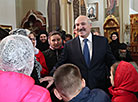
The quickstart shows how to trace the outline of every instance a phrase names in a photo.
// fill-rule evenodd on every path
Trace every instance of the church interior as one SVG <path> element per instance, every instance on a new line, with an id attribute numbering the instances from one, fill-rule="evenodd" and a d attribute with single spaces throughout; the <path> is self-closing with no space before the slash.
<path id="1" fill-rule="evenodd" d="M 73 31 L 74 23 L 75 19 L 80 15 L 85 15 L 89 17 L 92 22 L 92 31 L 99 31 L 101 36 L 105 36 L 109 41 L 110 43 L 110 37 L 113 31 L 114 32 L 118 32 L 119 36 L 119 41 L 128 45 L 128 49 L 131 53 L 131 55 L 134 61 L 138 64 L 138 8 L 137 3 L 138 5 L 138 0 L 0 0 L 0 14 L 1 12 L 0 21 L 0 27 L 7 28 L 11 30 L 17 28 L 24 28 L 28 29 L 37 33 L 42 30 L 46 28 L 46 31 L 50 32 L 59 28 L 65 31 L 66 31 L 66 33 L 70 34 L 74 37 Z M 93 8 L 93 16 L 89 16 L 90 12 L 91 13 L 90 9 Z"/>

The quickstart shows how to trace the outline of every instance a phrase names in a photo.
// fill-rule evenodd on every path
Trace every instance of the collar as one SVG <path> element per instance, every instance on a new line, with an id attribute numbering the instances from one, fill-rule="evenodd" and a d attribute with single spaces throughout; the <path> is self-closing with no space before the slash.
<path id="1" fill-rule="evenodd" d="M 57 49 L 55 49 L 51 46 L 48 47 L 52 50 L 59 50 L 64 48 L 63 44 L 62 46 L 61 46 Z"/>
<path id="2" fill-rule="evenodd" d="M 92 33 L 90 32 L 87 38 L 88 40 L 88 41 L 92 42 Z M 80 42 L 83 42 L 83 40 L 86 39 L 79 36 Z"/>
<path id="3" fill-rule="evenodd" d="M 90 92 L 90 89 L 88 87 L 84 87 L 80 93 L 75 97 L 70 100 L 69 102 L 81 102 L 79 101 L 86 99 L 84 98 L 88 99 L 86 98 Z"/>

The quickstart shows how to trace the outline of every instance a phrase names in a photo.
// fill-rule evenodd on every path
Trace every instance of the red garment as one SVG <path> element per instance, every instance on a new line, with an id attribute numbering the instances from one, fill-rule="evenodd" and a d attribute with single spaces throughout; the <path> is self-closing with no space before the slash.
<path id="1" fill-rule="evenodd" d="M 31 77 L 24 74 L 19 73 L 15 72 L 8 72 L 0 71 L 0 102 L 51 102 L 50 94 L 48 90 L 47 89 L 37 85 L 34 85 L 34 81 Z"/>
<path id="2" fill-rule="evenodd" d="M 43 53 L 39 50 L 39 52 L 40 53 L 36 54 L 35 53 L 36 59 L 41 65 L 42 66 L 41 77 L 43 77 L 49 74 L 49 73 L 46 63 Z"/>
<path id="3" fill-rule="evenodd" d="M 134 94 L 131 92 L 138 92 L 138 74 L 135 68 L 130 63 L 123 61 L 121 61 L 117 68 L 116 73 L 115 71 L 114 85 L 115 87 L 114 88 L 112 87 L 109 88 L 109 92 L 113 95 L 112 100 L 112 102 L 138 102 L 138 100 Z"/>

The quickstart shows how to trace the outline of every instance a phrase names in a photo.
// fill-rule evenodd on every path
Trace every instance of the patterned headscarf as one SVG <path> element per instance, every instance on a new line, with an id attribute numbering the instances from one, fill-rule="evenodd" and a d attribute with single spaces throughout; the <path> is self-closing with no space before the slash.
<path id="1" fill-rule="evenodd" d="M 14 35 L 21 35 L 28 36 L 31 32 L 31 31 L 27 29 L 26 29 L 19 28 L 15 29 L 9 32 L 9 34 Z"/>
<path id="2" fill-rule="evenodd" d="M 20 35 L 11 35 L 9 36 L 8 36 L 1 41 L 0 46 L 0 70 L 7 71 L 11 71 L 25 74 L 30 76 L 30 75 L 32 72 L 34 64 L 34 51 L 32 43 L 29 39 L 30 38 Z"/>

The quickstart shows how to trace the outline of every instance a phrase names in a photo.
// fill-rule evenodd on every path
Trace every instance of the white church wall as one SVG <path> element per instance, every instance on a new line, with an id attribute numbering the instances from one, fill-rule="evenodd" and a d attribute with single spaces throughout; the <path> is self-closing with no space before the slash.
<path id="1" fill-rule="evenodd" d="M 13 29 L 16 28 L 16 9 L 15 0 L 0 0 L 0 25 L 8 25 L 12 26 Z"/>
<path id="2" fill-rule="evenodd" d="M 138 0 L 133 0 L 133 8 L 137 13 L 138 11 Z"/>
<path id="3" fill-rule="evenodd" d="M 99 27 L 100 29 L 101 35 L 104 35 L 103 25 L 104 23 L 104 8 L 103 10 L 104 6 L 104 0 L 87 0 L 87 3 L 93 3 L 98 2 L 98 20 L 97 21 L 93 21 L 92 23 L 92 27 Z"/>

